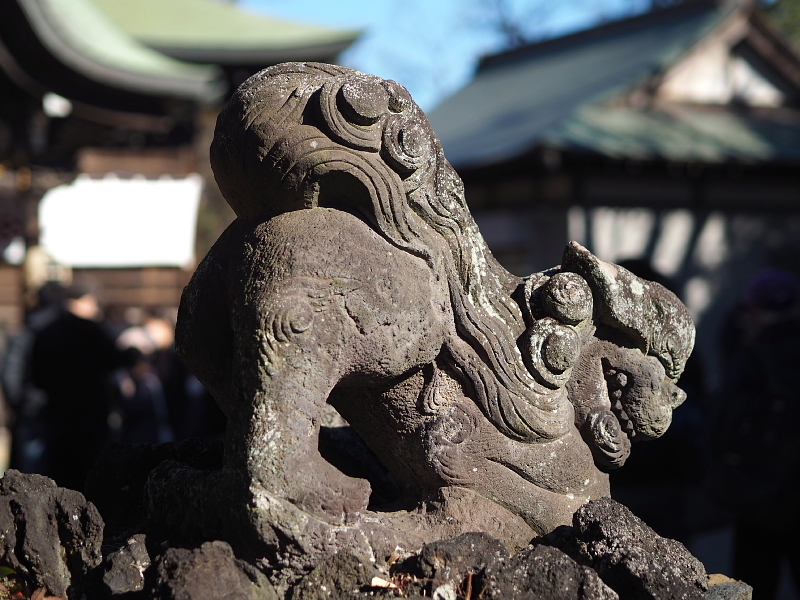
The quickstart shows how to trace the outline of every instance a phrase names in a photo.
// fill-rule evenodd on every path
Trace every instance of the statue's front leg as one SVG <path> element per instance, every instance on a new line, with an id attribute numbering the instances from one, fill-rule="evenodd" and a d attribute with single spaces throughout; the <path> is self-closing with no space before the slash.
<path id="1" fill-rule="evenodd" d="M 231 414 L 226 439 L 225 468 L 238 473 L 248 485 L 262 486 L 268 493 L 287 501 L 325 521 L 338 524 L 352 522 L 365 510 L 371 490 L 367 481 L 346 476 L 322 457 L 318 447 L 321 415 L 330 392 L 348 367 L 347 347 L 352 346 L 352 325 L 336 307 L 323 302 L 317 302 L 307 294 L 270 294 L 239 327 L 238 390 L 239 408 Z"/>

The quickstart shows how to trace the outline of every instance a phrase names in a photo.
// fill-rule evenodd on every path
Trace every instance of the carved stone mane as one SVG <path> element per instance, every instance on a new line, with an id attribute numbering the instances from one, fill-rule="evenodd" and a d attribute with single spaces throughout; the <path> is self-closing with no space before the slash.
<path id="1" fill-rule="evenodd" d="M 262 219 L 293 210 L 327 206 L 349 211 L 364 219 L 397 248 L 423 258 L 434 272 L 448 282 L 457 330 L 446 342 L 451 358 L 475 393 L 475 401 L 502 432 L 519 440 L 553 439 L 564 434 L 571 424 L 572 412 L 563 390 L 550 390 L 536 382 L 526 369 L 515 340 L 526 327 L 519 306 L 509 296 L 521 282 L 500 266 L 488 250 L 467 207 L 461 181 L 446 160 L 440 144 L 423 113 L 401 85 L 330 64 L 284 64 L 261 72 L 241 87 L 221 115 L 211 154 L 212 165 L 221 189 L 240 218 Z"/>

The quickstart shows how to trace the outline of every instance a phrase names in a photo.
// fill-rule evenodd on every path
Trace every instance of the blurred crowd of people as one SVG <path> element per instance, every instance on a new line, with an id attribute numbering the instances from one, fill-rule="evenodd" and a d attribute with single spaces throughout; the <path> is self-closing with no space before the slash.
<path id="1" fill-rule="evenodd" d="M 174 310 L 151 311 L 131 307 L 115 318 L 103 314 L 95 291 L 86 285 L 76 284 L 66 287 L 50 281 L 40 289 L 38 305 L 27 315 L 24 329 L 8 341 L 2 372 L 3 391 L 6 399 L 6 420 L 11 429 L 10 468 L 50 476 L 61 486 L 82 490 L 89 470 L 105 444 L 111 441 L 134 443 L 161 443 L 195 437 L 221 436 L 224 432 L 225 418 L 201 383 L 187 369 L 174 350 Z"/>

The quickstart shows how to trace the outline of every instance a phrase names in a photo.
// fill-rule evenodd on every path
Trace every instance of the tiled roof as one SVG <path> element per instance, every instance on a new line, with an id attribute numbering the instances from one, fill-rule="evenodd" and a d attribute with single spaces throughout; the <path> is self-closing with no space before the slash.
<path id="1" fill-rule="evenodd" d="M 485 59 L 473 81 L 433 110 L 430 117 L 433 128 L 442 140 L 447 158 L 459 169 L 498 163 L 518 156 L 545 142 L 572 148 L 583 148 L 602 153 L 648 155 L 685 153 L 708 156 L 750 153 L 755 157 L 770 154 L 763 139 L 751 133 L 747 141 L 730 139 L 723 144 L 699 124 L 689 125 L 691 112 L 673 113 L 603 107 L 605 101 L 662 72 L 733 14 L 736 5 L 707 2 L 687 2 L 680 7 L 621 21 Z M 746 128 L 750 122 L 731 114 L 723 118 Z M 673 132 L 667 121 L 681 126 Z M 705 134 L 712 138 L 698 142 Z"/>
<path id="2" fill-rule="evenodd" d="M 320 60 L 331 58 L 351 44 L 358 36 L 360 32 L 321 27 L 281 20 L 245 11 L 232 3 L 210 0 L 91 0 L 99 7 L 122 29 L 140 42 L 175 57 L 221 64 L 240 62 L 261 62 L 269 64 L 286 60 Z"/>
<path id="3" fill-rule="evenodd" d="M 89 0 L 6 0 L 0 3 L 0 40 L 13 55 L 19 66 L 45 87 L 62 94 L 69 95 L 63 87 L 67 71 L 100 85 L 137 94 L 172 97 L 203 101 L 218 97 L 222 91 L 218 67 L 192 64 L 173 59 L 149 48 L 122 32 L 110 19 Z"/>

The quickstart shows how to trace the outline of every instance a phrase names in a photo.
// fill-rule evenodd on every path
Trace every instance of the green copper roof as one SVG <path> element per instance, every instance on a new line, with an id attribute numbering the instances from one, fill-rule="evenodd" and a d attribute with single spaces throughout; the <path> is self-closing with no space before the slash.
<path id="1" fill-rule="evenodd" d="M 730 110 L 723 106 L 679 105 L 663 105 L 657 109 L 637 109 L 628 107 L 586 106 L 567 119 L 542 134 L 541 142 L 565 149 L 590 151 L 614 158 L 646 160 L 658 159 L 707 163 L 775 161 L 794 162 L 800 160 L 800 117 L 782 109 Z"/>
<path id="2" fill-rule="evenodd" d="M 63 64 L 84 76 L 107 85 L 135 92 L 205 100 L 218 96 L 221 91 L 216 67 L 185 63 L 166 56 L 145 46 L 124 33 L 90 0 L 4 0 L 18 3 L 36 36 L 46 49 Z"/>
<path id="3" fill-rule="evenodd" d="M 213 0 L 93 0 L 102 10 L 124 30 L 139 41 L 163 51 L 178 50 L 257 51 L 265 52 L 330 47 L 339 52 L 354 41 L 359 32 L 326 28 L 284 21 L 245 11 L 232 3 Z M 295 60 L 303 60 L 307 57 L 295 55 Z"/>
<path id="4" fill-rule="evenodd" d="M 597 125 L 596 113 L 580 113 L 583 107 L 595 105 L 661 72 L 732 14 L 730 6 L 721 7 L 709 2 L 696 2 L 670 10 L 622 21 L 535 45 L 487 59 L 471 83 L 438 106 L 430 115 L 431 124 L 441 139 L 448 159 L 458 168 L 493 164 L 519 156 L 543 142 L 545 136 L 566 138 L 564 144 L 577 145 L 580 137 L 589 138 L 589 127 Z M 595 129 L 595 136 L 609 128 L 621 135 L 623 126 L 601 123 Z M 600 142 L 595 138 L 591 147 L 600 148 Z M 632 119 L 636 111 L 631 110 L 624 114 Z M 582 134 L 575 133 L 578 127 L 583 127 Z M 566 139 L 568 131 L 574 136 Z M 614 113 L 619 120 L 621 113 Z"/>

